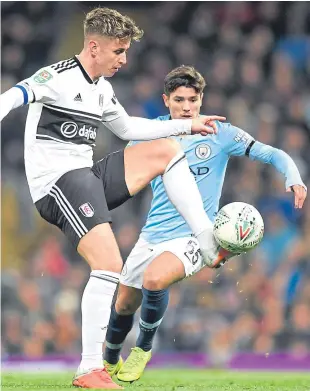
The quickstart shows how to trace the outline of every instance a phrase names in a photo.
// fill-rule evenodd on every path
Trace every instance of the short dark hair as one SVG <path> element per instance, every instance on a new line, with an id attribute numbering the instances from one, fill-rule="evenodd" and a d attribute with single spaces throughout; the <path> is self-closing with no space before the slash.
<path id="1" fill-rule="evenodd" d="M 167 75 L 164 80 L 164 93 L 168 96 L 178 88 L 183 86 L 189 88 L 194 88 L 197 93 L 202 94 L 206 84 L 205 80 L 201 74 L 192 66 L 187 66 L 183 65 L 176 68 L 171 71 Z"/>
<path id="2" fill-rule="evenodd" d="M 95 34 L 106 36 L 114 38 L 118 38 L 122 40 L 131 39 L 135 41 L 139 41 L 142 37 L 144 32 L 135 23 L 129 16 L 123 15 L 114 9 L 104 8 L 99 7 L 94 9 L 87 13 L 86 17 L 84 21 L 84 36 Z"/>

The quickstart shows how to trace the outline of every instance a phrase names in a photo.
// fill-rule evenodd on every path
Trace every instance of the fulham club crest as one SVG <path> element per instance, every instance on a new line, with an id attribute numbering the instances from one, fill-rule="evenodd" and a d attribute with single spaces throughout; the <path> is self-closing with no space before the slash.
<path id="1" fill-rule="evenodd" d="M 103 108 L 104 102 L 104 98 L 103 94 L 99 94 L 99 104 L 100 108 Z"/>
<path id="2" fill-rule="evenodd" d="M 94 209 L 90 203 L 89 202 L 82 204 L 79 208 L 80 212 L 86 217 L 92 217 L 94 214 Z"/>

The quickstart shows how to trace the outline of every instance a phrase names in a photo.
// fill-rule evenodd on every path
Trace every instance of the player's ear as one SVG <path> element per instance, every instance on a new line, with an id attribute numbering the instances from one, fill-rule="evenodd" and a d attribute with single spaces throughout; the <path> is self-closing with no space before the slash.
<path id="1" fill-rule="evenodd" d="M 99 48 L 99 44 L 96 40 L 92 39 L 90 41 L 89 39 L 88 45 L 90 52 L 92 56 L 96 56 L 98 52 Z"/>
<path id="2" fill-rule="evenodd" d="M 165 105 L 168 109 L 169 107 L 169 98 L 166 94 L 162 94 L 162 95 L 164 102 Z"/>
<path id="3" fill-rule="evenodd" d="M 202 92 L 201 94 L 200 98 L 201 96 L 200 106 L 201 108 L 202 104 L 204 95 Z"/>

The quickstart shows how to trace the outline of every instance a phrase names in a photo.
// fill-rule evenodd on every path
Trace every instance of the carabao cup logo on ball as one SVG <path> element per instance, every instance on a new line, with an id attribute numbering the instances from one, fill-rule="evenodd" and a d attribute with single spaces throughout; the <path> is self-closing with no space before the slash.
<path id="1" fill-rule="evenodd" d="M 217 214 L 214 225 L 214 235 L 218 243 L 227 250 L 236 253 L 242 253 L 254 248 L 260 243 L 263 237 L 264 229 L 264 222 L 258 210 L 251 205 L 240 202 L 235 202 L 224 206 Z"/>
<path id="2" fill-rule="evenodd" d="M 236 223 L 235 227 L 236 231 L 237 242 L 244 251 L 252 249 L 258 245 L 262 239 L 264 231 L 264 223 L 262 217 L 256 208 L 255 209 L 252 205 L 244 204 L 241 210 L 238 214 Z"/>

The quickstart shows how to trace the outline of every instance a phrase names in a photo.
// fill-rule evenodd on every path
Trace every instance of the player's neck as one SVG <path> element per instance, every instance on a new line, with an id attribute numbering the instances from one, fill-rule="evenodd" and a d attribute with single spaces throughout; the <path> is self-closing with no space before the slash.
<path id="1" fill-rule="evenodd" d="M 80 54 L 78 55 L 77 56 L 78 59 L 85 71 L 93 81 L 97 79 L 101 76 L 96 70 L 96 67 L 91 58 L 82 50 Z"/>

